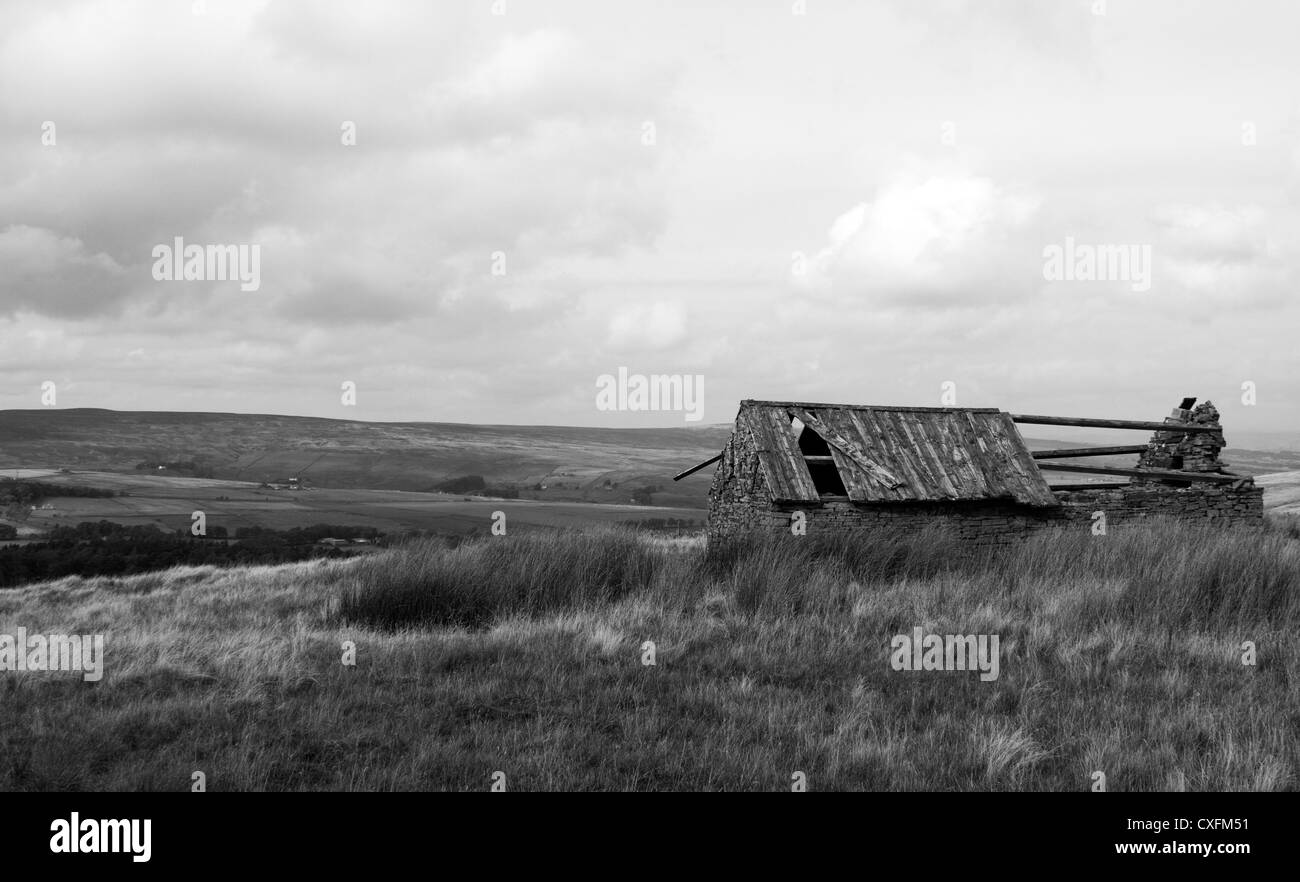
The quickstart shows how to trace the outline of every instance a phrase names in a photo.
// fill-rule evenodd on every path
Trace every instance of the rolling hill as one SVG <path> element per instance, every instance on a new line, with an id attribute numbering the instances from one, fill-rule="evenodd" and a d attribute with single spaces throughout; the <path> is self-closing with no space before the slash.
<path id="1" fill-rule="evenodd" d="M 1264 487 L 1266 509 L 1275 513 L 1300 515 L 1300 470 L 1256 476 L 1256 482 Z"/>
<path id="2" fill-rule="evenodd" d="M 277 415 L 108 411 L 97 409 L 0 411 L 0 469 L 59 468 L 105 472 L 143 472 L 142 462 L 159 475 L 182 475 L 248 482 L 281 482 L 295 476 L 315 487 L 428 492 L 457 477 L 481 476 L 487 484 L 519 487 L 522 496 L 550 500 L 627 503 L 632 490 L 654 487 L 653 504 L 699 508 L 705 504 L 708 480 L 672 483 L 672 475 L 716 453 L 728 438 L 730 427 L 647 429 L 471 425 L 447 423 L 379 423 Z M 192 464 L 195 468 L 176 468 L 177 463 Z M 158 470 L 156 463 L 172 464 Z"/>

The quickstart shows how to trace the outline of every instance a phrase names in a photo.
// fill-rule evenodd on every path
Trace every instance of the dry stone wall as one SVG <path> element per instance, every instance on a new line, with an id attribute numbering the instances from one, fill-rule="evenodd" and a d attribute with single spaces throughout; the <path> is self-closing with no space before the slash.
<path id="1" fill-rule="evenodd" d="M 1219 421 L 1219 413 L 1212 403 L 1207 401 L 1191 409 L 1175 408 L 1165 422 L 1174 423 L 1189 423 L 1217 428 L 1214 432 L 1157 431 L 1149 442 L 1147 450 L 1140 455 L 1138 468 L 1172 469 L 1195 472 L 1220 472 L 1225 464 L 1219 460 L 1219 453 L 1226 444 Z M 1134 478 L 1135 482 L 1146 482 L 1152 479 Z"/>

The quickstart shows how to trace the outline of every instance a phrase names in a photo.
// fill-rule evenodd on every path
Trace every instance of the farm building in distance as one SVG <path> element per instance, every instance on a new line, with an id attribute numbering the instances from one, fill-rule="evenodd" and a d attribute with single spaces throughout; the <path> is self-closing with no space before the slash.
<path id="1" fill-rule="evenodd" d="M 1250 477 L 1226 472 L 1217 457 L 1225 443 L 1217 410 L 1208 402 L 1194 408 L 1195 399 L 1185 399 L 1163 423 L 1012 415 L 993 408 L 883 407 L 744 400 L 741 404 L 732 436 L 720 455 L 676 476 L 679 480 L 715 462 L 707 530 L 710 542 L 754 531 L 787 532 L 795 512 L 803 512 L 807 532 L 941 522 L 954 528 L 962 538 L 982 543 L 1010 542 L 1039 528 L 1091 523 L 1099 510 L 1111 524 L 1152 516 L 1213 520 L 1224 525 L 1260 523 L 1263 516 L 1262 491 Z M 1148 444 L 1029 452 L 1016 423 L 1154 430 Z M 1129 479 L 1119 482 L 1049 486 L 1043 470 L 1098 474 Z M 1140 454 L 1135 467 L 1080 464 L 1081 457 Z"/>

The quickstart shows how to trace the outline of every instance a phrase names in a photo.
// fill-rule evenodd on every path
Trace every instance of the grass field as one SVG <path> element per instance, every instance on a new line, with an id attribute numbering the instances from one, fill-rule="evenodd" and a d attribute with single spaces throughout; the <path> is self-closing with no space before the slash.
<path id="1" fill-rule="evenodd" d="M 127 525 L 152 525 L 166 530 L 189 529 L 192 511 L 204 510 L 209 526 L 225 526 L 232 536 L 239 527 L 258 526 L 281 530 L 323 523 L 373 527 L 392 535 L 418 530 L 462 534 L 490 531 L 494 511 L 505 511 L 508 524 L 520 527 L 554 527 L 573 528 L 629 521 L 671 518 L 704 523 L 704 510 L 621 504 L 594 504 L 559 500 L 495 499 L 454 494 L 334 488 L 293 491 L 265 489 L 248 482 L 129 473 L 75 472 L 42 479 L 51 484 L 65 483 L 107 489 L 126 494 L 110 497 L 49 497 L 42 501 L 46 506 L 2 521 L 17 525 L 21 536 L 37 536 L 52 527 L 102 519 Z"/>
<path id="2" fill-rule="evenodd" d="M 698 543 L 670 543 L 609 531 L 512 535 L 447 547 L 432 542 L 359 559 L 256 569 L 188 569 L 121 579 L 76 579 L 0 593 L 0 633 L 106 633 L 104 679 L 90 684 L 71 673 L 6 673 L 0 677 L 0 789 L 187 789 L 201 770 L 210 789 L 487 789 L 500 771 L 509 789 L 788 789 L 799 771 L 812 789 L 1089 789 L 1101 771 L 1110 790 L 1295 790 L 1300 781 L 1300 530 L 1279 520 L 1263 533 L 1212 532 L 1157 523 L 1110 533 L 1046 534 L 1008 550 L 962 554 L 942 532 L 861 536 L 830 544 L 794 539 L 750 545 L 706 557 Z M 917 627 L 933 632 L 1000 635 L 1000 676 L 986 683 L 973 671 L 895 671 L 889 664 L 891 638 Z M 1245 640 L 1258 647 L 1255 665 L 1241 663 Z M 347 642 L 355 645 L 355 665 L 342 663 Z"/>

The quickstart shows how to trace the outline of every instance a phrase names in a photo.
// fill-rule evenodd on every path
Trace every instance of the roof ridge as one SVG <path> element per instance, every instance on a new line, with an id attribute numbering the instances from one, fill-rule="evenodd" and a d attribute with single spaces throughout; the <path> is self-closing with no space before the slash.
<path id="1" fill-rule="evenodd" d="M 757 406 L 847 409 L 852 410 L 879 410 L 920 412 L 985 413 L 998 413 L 1002 412 L 999 408 L 983 407 L 943 407 L 900 405 L 881 405 L 838 403 L 808 402 L 789 400 L 768 400 L 746 399 L 740 402 L 740 407 Z"/>

